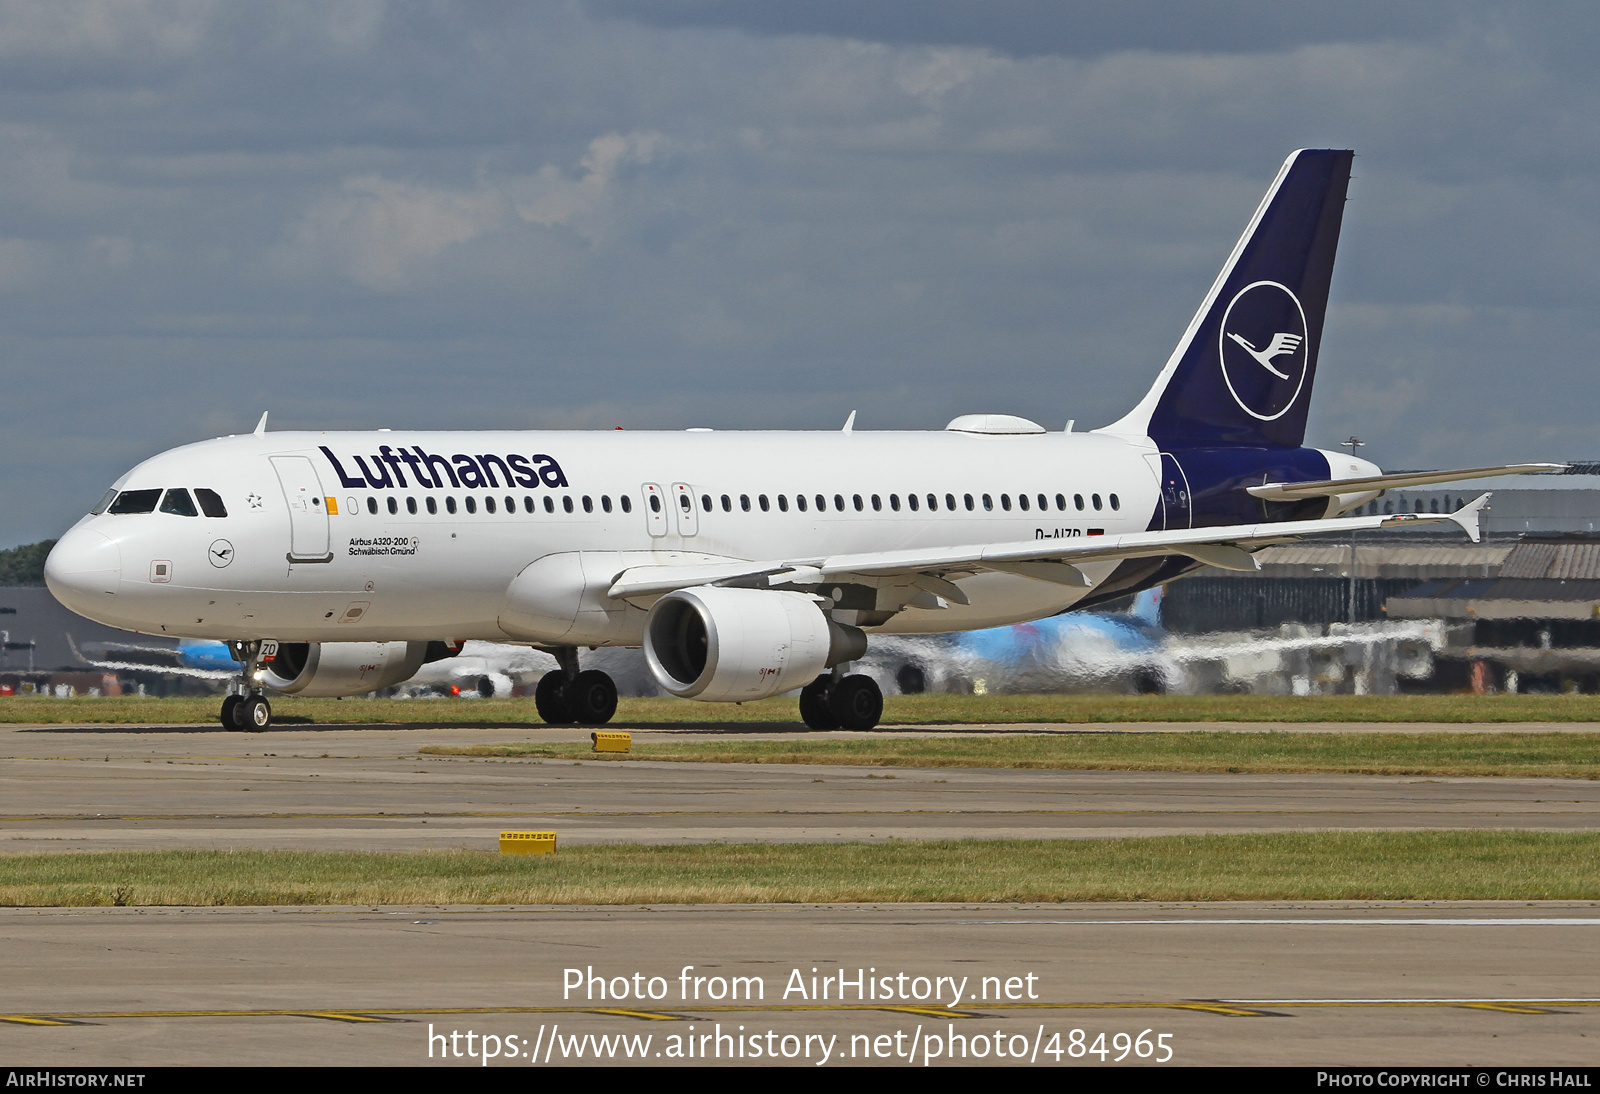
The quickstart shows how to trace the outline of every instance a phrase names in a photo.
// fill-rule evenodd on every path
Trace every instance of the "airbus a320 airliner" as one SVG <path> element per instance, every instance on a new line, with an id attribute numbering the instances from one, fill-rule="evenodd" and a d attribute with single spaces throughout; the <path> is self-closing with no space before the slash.
<path id="1" fill-rule="evenodd" d="M 58 542 L 45 565 L 48 587 L 71 610 L 111 626 L 155 634 L 227 640 L 241 670 L 220 712 L 224 727 L 265 729 L 272 716 L 265 692 L 320 696 L 363 694 L 401 682 L 470 639 L 526 644 L 554 653 L 560 666 L 537 685 L 536 708 L 548 723 L 605 724 L 616 710 L 616 687 L 606 674 L 580 668 L 580 647 L 643 647 L 653 677 L 672 695 L 714 702 L 751 701 L 800 689 L 800 712 L 809 727 L 868 729 L 881 717 L 882 698 L 872 678 L 844 670 L 864 654 L 870 635 L 958 631 L 1037 619 L 1151 588 L 1203 565 L 1255 570 L 1254 549 L 1304 536 L 1425 520 L 1453 520 L 1475 540 L 1485 495 L 1451 515 L 1343 516 L 1387 489 L 1553 467 L 1545 463 L 1391 476 L 1355 457 L 1304 446 L 1304 434 L 1353 153 L 1342 150 L 1299 150 L 1288 158 L 1148 394 L 1121 420 L 1089 432 L 1056 432 L 1011 414 L 964 414 L 939 432 L 875 432 L 831 432 L 266 432 L 217 439 L 169 450 L 134 467 Z"/>

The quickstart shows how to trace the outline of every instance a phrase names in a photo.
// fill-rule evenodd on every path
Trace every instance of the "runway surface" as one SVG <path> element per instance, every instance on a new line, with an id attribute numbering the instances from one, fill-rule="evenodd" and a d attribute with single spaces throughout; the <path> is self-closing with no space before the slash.
<path id="1" fill-rule="evenodd" d="M 170 727 L 0 727 L 0 851 L 154 849 L 179 847 L 386 850 L 457 847 L 492 849 L 505 828 L 555 829 L 563 843 L 632 842 L 879 840 L 894 838 L 1066 838 L 1286 830 L 1387 830 L 1465 828 L 1592 830 L 1600 819 L 1600 784 L 1586 780 L 1095 772 L 575 761 L 422 756 L 421 745 L 579 738 L 576 729 L 290 727 L 262 735 Z"/>
<path id="2" fill-rule="evenodd" d="M 1600 1056 L 1600 904 L 1391 904 L 712 906 L 639 908 L 0 909 L 0 1054 L 27 1064 L 337 1063 L 474 1065 L 490 1033 L 498 1066 L 622 1063 L 672 1065 L 689 1045 L 751 1064 L 756 1043 L 785 1063 L 891 1065 L 954 1062 L 986 1066 L 1115 1064 L 1154 1064 L 1170 1046 L 1172 1063 L 1586 1065 Z M 1600 786 L 1584 780 L 1222 775 L 495 760 L 421 757 L 420 745 L 580 738 L 582 731 L 495 727 L 286 727 L 261 736 L 207 727 L 0 727 L 0 851 L 258 847 L 334 849 L 492 848 L 502 828 L 556 828 L 563 842 L 1108 836 L 1193 832 L 1480 827 L 1590 831 L 1600 812 Z M 591 970 L 629 998 L 563 996 L 565 969 Z M 851 986 L 861 971 L 895 979 L 895 997 L 859 999 Z M 811 980 L 844 972 L 848 996 L 810 997 Z M 729 1000 L 726 985 L 734 976 L 761 978 L 761 998 Z M 701 998 L 682 998 L 682 967 L 706 979 Z M 943 1005 L 963 977 L 967 988 L 956 1008 Z M 728 736 L 698 729 L 662 736 Z"/>
<path id="3" fill-rule="evenodd" d="M 466 1032 L 496 1037 L 497 1067 L 628 1061 L 670 1066 L 672 1046 L 691 1034 L 749 1064 L 751 1041 L 816 1066 L 833 1037 L 828 1063 L 906 1065 L 950 1062 L 989 1066 L 1098 1064 L 1097 1036 L 1114 1064 L 1119 1033 L 1127 1034 L 1125 1066 L 1155 1063 L 1163 1040 L 1174 1064 L 1592 1065 L 1600 1047 L 1600 906 L 1435 903 L 1418 905 L 721 906 L 696 908 L 0 910 L 0 946 L 7 972 L 0 1055 L 27 1064 L 468 1064 Z M 626 999 L 562 989 L 573 978 L 602 977 Z M 811 985 L 843 971 L 846 997 L 812 998 Z M 727 999 L 733 977 L 760 978 L 759 997 Z M 858 978 L 890 996 L 858 999 Z M 1132 1044 L 1143 1032 L 1151 1055 L 1141 1060 Z"/>

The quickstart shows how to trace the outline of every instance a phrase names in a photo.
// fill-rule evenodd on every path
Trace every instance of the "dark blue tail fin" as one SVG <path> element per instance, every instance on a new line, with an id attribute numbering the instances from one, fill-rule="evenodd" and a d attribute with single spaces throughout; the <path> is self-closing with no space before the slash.
<path id="1" fill-rule="evenodd" d="M 1353 153 L 1345 150 L 1299 150 L 1288 159 L 1150 392 L 1131 413 L 1104 431 L 1149 435 L 1166 450 L 1227 445 L 1302 445 Z"/>

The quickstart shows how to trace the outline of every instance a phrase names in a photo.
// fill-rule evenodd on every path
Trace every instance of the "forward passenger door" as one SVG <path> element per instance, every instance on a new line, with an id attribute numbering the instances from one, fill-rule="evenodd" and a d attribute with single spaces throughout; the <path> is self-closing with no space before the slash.
<path id="1" fill-rule="evenodd" d="M 332 561 L 329 521 L 320 480 L 310 459 L 302 456 L 274 456 L 270 459 L 284 493 L 290 516 L 291 541 L 288 556 L 289 562 L 324 563 Z"/>

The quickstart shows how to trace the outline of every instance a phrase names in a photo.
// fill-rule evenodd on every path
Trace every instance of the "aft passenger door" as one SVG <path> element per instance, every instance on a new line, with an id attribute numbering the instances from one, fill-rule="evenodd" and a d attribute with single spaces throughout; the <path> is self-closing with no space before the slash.
<path id="1" fill-rule="evenodd" d="M 1164 527 L 1167 530 L 1192 528 L 1192 507 L 1189 485 L 1185 474 L 1178 462 L 1171 454 L 1163 452 L 1161 456 L 1161 497 L 1164 513 Z"/>
<path id="2" fill-rule="evenodd" d="M 329 522 L 320 480 L 310 459 L 302 456 L 275 456 L 270 458 L 285 496 L 290 516 L 291 538 L 288 560 L 292 562 L 332 562 Z"/>

